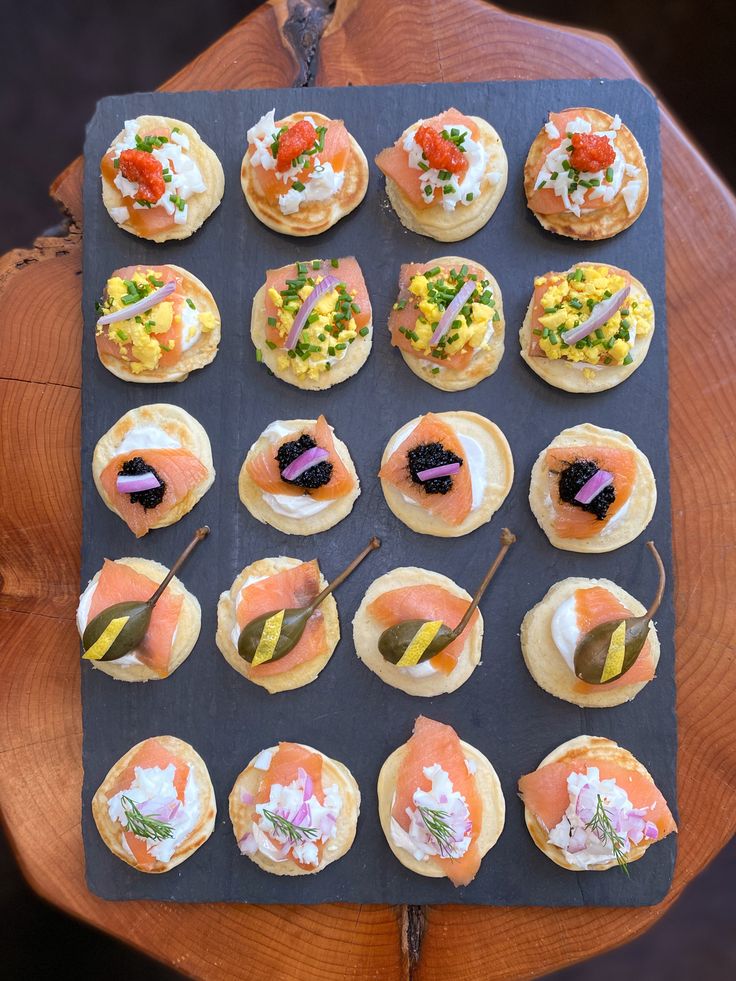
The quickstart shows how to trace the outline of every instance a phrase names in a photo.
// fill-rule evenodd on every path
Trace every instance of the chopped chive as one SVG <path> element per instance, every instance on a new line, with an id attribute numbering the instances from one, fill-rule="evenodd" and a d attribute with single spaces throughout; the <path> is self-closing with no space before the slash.
<path id="1" fill-rule="evenodd" d="M 559 172 L 557 171 L 551 173 L 551 180 L 556 180 L 559 176 Z"/>
<path id="2" fill-rule="evenodd" d="M 362 328 L 359 331 L 360 336 L 366 336 L 369 332 L 369 328 L 366 326 Z"/>
<path id="3" fill-rule="evenodd" d="M 432 187 L 430 185 L 426 185 L 428 186 L 425 186 L 424 191 L 425 195 L 430 196 L 432 195 L 433 191 Z"/>
<path id="4" fill-rule="evenodd" d="M 303 262 L 298 261 L 296 264 L 297 272 L 300 276 L 306 275 L 307 269 L 307 264 Z"/>
<path id="5" fill-rule="evenodd" d="M 427 277 L 433 277 L 439 274 L 441 270 L 439 266 L 436 266 L 431 269 L 424 275 Z"/>
<path id="6" fill-rule="evenodd" d="M 334 269 L 339 267 L 339 260 L 334 258 L 330 260 L 331 265 Z"/>
<path id="7" fill-rule="evenodd" d="M 302 193 L 305 189 L 305 185 L 299 181 L 295 181 L 292 185 L 292 189 L 296 190 L 296 191 Z"/>
<path id="8" fill-rule="evenodd" d="M 276 326 L 277 324 L 277 319 L 274 317 L 267 317 L 267 322 L 269 326 Z"/>
<path id="9" fill-rule="evenodd" d="M 583 305 L 581 301 L 576 298 L 574 298 L 569 301 L 570 306 L 576 309 L 581 309 Z"/>
<path id="10" fill-rule="evenodd" d="M 438 374 L 440 370 L 440 368 L 436 366 L 431 369 L 431 373 L 436 374 Z"/>
<path id="11" fill-rule="evenodd" d="M 259 347 L 257 350 L 256 348 L 256 361 L 260 363 L 263 360 L 262 351 Z"/>
<path id="12" fill-rule="evenodd" d="M 196 309 L 196 307 L 194 303 L 191 298 L 187 297 L 186 301 L 188 306 L 192 309 Z"/>
<path id="13" fill-rule="evenodd" d="M 633 358 L 631 354 L 627 354 L 623 361 L 623 364 L 626 365 L 633 363 Z"/>
<path id="14" fill-rule="evenodd" d="M 612 167 L 608 167 L 605 174 L 605 178 L 608 183 L 611 183 L 613 179 L 613 169 Z"/>
<path id="15" fill-rule="evenodd" d="M 317 270 L 321 269 L 322 264 L 321 260 L 315 260 L 313 261 L 312 262 L 312 269 Z"/>
<path id="16" fill-rule="evenodd" d="M 473 192 L 469 192 L 466 196 L 466 201 L 470 202 L 471 201 L 473 200 L 474 196 Z"/>
<path id="17" fill-rule="evenodd" d="M 580 282 L 585 280 L 584 272 L 582 268 L 578 268 L 575 272 L 574 277 L 573 277 L 576 282 Z"/>

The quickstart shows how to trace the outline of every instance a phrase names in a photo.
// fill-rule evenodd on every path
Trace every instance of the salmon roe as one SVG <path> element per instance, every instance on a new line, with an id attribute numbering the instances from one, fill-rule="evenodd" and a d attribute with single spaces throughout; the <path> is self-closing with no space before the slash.
<path id="1" fill-rule="evenodd" d="M 608 137 L 594 134 L 575 133 L 570 137 L 573 148 L 570 158 L 571 166 L 579 172 L 592 173 L 607 169 L 615 162 L 615 151 Z"/>
<path id="2" fill-rule="evenodd" d="M 453 141 L 445 138 L 438 131 L 426 126 L 420 126 L 414 137 L 415 142 L 422 148 L 425 157 L 430 167 L 456 174 L 464 173 L 468 165 L 465 156 Z"/>
<path id="3" fill-rule="evenodd" d="M 163 176 L 163 168 L 161 162 L 150 153 L 135 149 L 125 149 L 119 156 L 119 170 L 123 177 L 130 181 L 139 184 L 136 199 L 153 203 L 159 200 L 163 194 L 166 186 Z"/>
<path id="4" fill-rule="evenodd" d="M 315 128 L 308 120 L 304 119 L 296 123 L 280 136 L 277 157 L 277 170 L 282 171 L 288 170 L 294 160 L 307 150 L 312 148 L 317 139 L 317 133 Z"/>

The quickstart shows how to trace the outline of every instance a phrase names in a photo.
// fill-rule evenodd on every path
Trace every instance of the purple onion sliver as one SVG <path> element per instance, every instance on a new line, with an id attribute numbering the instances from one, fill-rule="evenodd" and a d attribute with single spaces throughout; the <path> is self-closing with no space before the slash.
<path id="1" fill-rule="evenodd" d="M 455 462 L 417 472 L 417 476 L 421 482 L 425 482 L 432 479 L 451 475 L 457 473 L 460 469 L 460 462 Z"/>
<path id="2" fill-rule="evenodd" d="M 286 340 L 283 346 L 285 350 L 290 350 L 296 347 L 297 341 L 309 315 L 319 299 L 326 293 L 335 288 L 341 281 L 335 277 L 328 274 L 320 283 L 315 286 L 298 311 Z"/>
<path id="3" fill-rule="evenodd" d="M 319 447 L 312 447 L 301 454 L 293 461 L 285 467 L 282 473 L 282 477 L 287 480 L 295 480 L 307 470 L 321 462 L 329 457 L 329 453 L 326 449 Z"/>
<path id="4" fill-rule="evenodd" d="M 142 299 L 133 304 L 126 306 L 122 309 L 100 317 L 97 322 L 98 327 L 130 319 L 145 312 L 169 296 L 176 288 L 176 282 L 173 280 L 166 283 L 158 289 L 150 293 Z"/>
<path id="5" fill-rule="evenodd" d="M 130 494 L 158 488 L 162 485 L 152 471 L 138 475 L 118 475 L 116 483 L 116 489 L 121 493 L 126 493 Z"/>
<path id="6" fill-rule="evenodd" d="M 630 285 L 627 285 L 607 299 L 601 301 L 594 306 L 590 316 L 578 326 L 561 333 L 561 338 L 567 345 L 572 345 L 586 337 L 592 332 L 606 323 L 624 303 L 630 292 Z"/>
<path id="7" fill-rule="evenodd" d="M 253 794 L 247 791 L 241 791 L 241 802 L 246 805 L 252 805 L 255 799 Z"/>
<path id="8" fill-rule="evenodd" d="M 603 470 L 598 470 L 579 490 L 576 494 L 574 500 L 579 503 L 585 505 L 589 504 L 600 494 L 602 490 L 609 486 L 614 480 L 614 475 L 610 472 Z"/>
<path id="9" fill-rule="evenodd" d="M 435 346 L 449 329 L 457 315 L 465 304 L 468 299 L 476 289 L 476 282 L 473 280 L 467 280 L 463 285 L 445 310 L 430 341 L 430 346 Z"/>

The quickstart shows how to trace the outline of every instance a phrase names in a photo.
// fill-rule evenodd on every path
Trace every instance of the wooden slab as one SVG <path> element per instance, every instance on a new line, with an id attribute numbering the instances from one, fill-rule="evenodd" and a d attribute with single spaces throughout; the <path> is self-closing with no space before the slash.
<path id="1" fill-rule="evenodd" d="M 736 486 L 730 419 L 736 409 L 736 352 L 721 338 L 732 317 L 730 264 L 736 251 L 736 202 L 666 109 L 662 126 L 670 348 L 672 494 L 677 587 L 680 847 L 674 887 L 667 901 L 655 908 L 632 911 L 454 908 L 178 906 L 99 902 L 85 891 L 79 822 L 80 764 L 79 660 L 73 617 L 77 594 L 79 542 L 78 427 L 79 405 L 81 169 L 76 161 L 55 181 L 52 192 L 72 221 L 66 238 L 39 240 L 33 249 L 11 252 L 0 260 L 0 315 L 4 342 L 0 350 L 0 444 L 2 451 L 0 542 L 0 806 L 5 827 L 29 882 L 48 900 L 190 975 L 216 979 L 248 974 L 284 980 L 411 977 L 420 981 L 475 981 L 532 976 L 601 952 L 636 936 L 657 920 L 689 881 L 733 835 L 736 806 L 736 741 L 734 734 L 736 628 L 733 506 Z M 550 77 L 638 77 L 634 66 L 608 39 L 508 15 L 478 0 L 388 4 L 380 0 L 338 0 L 333 16 L 327 0 L 278 0 L 257 10 L 163 87 L 177 89 L 323 84 Z"/>

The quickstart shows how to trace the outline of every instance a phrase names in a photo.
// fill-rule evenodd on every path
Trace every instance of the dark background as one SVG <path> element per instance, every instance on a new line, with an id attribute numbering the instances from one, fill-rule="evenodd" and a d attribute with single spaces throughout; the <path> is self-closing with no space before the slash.
<path id="1" fill-rule="evenodd" d="M 131 5 L 111 0 L 51 2 L 1 0 L 3 52 L 0 74 L 0 113 L 4 150 L 0 158 L 0 249 L 29 245 L 37 234 L 57 224 L 60 216 L 46 194 L 49 182 L 81 151 L 85 124 L 98 98 L 110 94 L 151 89 L 179 69 L 256 5 L 252 0 L 214 0 L 196 5 L 177 0 Z M 549 2 L 517 0 L 503 5 L 512 11 L 591 28 L 612 35 L 641 67 L 643 73 L 732 186 L 736 181 L 732 115 L 734 88 L 731 66 L 736 28 L 736 4 L 729 2 L 606 0 L 590 6 L 569 0 Z M 557 981 L 613 981 L 634 974 L 651 979 L 718 981 L 736 976 L 734 893 L 736 849 L 733 842 L 689 888 L 671 912 L 642 938 L 619 950 L 556 975 Z M 107 981 L 175 979 L 179 976 L 64 916 L 35 898 L 23 881 L 6 844 L 0 842 L 0 921 L 4 938 L 1 974 L 9 979 L 50 979 L 65 964 L 83 981 L 105 975 Z"/>

